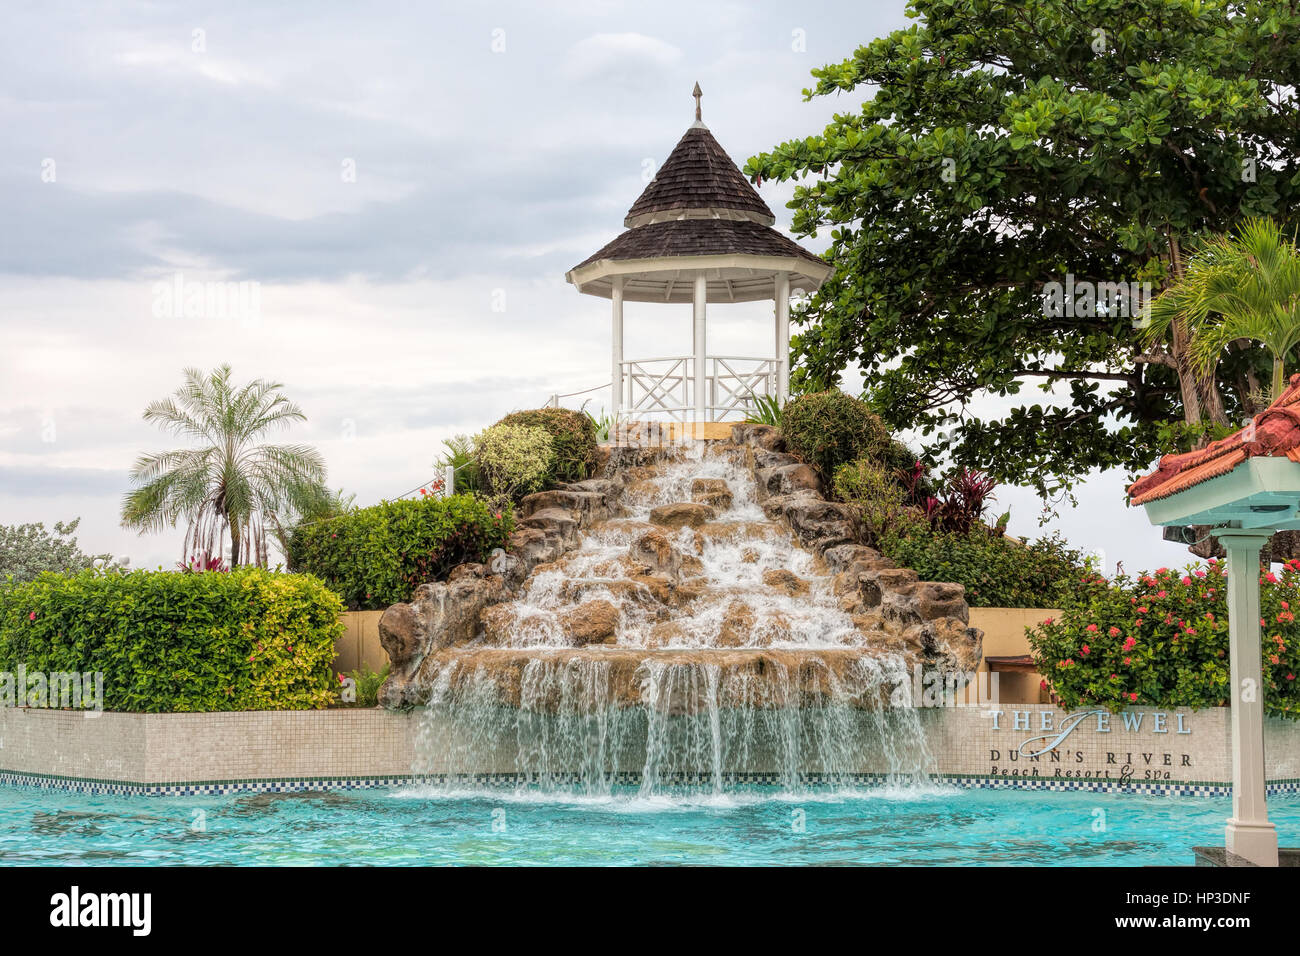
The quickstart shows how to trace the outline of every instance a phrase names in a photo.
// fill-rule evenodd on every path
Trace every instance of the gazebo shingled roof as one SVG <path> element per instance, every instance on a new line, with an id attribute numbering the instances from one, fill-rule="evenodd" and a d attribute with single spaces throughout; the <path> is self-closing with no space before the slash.
<path id="1" fill-rule="evenodd" d="M 775 298 L 783 288 L 814 292 L 832 271 L 829 264 L 774 228 L 774 214 L 700 119 L 698 83 L 696 118 L 624 218 L 625 231 L 565 274 L 582 293 L 612 298 L 617 281 L 622 297 L 629 301 L 680 303 L 693 301 L 695 278 L 704 273 L 707 302 L 741 302 Z"/>
<path id="2" fill-rule="evenodd" d="M 1155 472 L 1136 481 L 1129 489 L 1130 504 L 1142 505 L 1167 497 L 1230 472 L 1247 459 L 1257 457 L 1287 457 L 1290 461 L 1300 463 L 1300 375 L 1292 375 L 1283 393 L 1267 408 L 1240 430 L 1203 448 L 1186 453 L 1163 456 Z"/>
<path id="3" fill-rule="evenodd" d="M 648 223 L 667 211 L 706 210 L 727 210 L 741 214 L 770 226 L 776 221 L 772 212 L 706 127 L 701 122 L 688 129 L 641 195 L 628 211 L 623 224 L 629 228 Z"/>
<path id="4" fill-rule="evenodd" d="M 774 229 L 749 220 L 680 219 L 647 224 L 626 231 L 577 266 L 575 270 L 601 260 L 635 260 L 668 257 L 682 257 L 739 254 L 800 258 L 815 266 L 825 267 L 824 261 Z"/>

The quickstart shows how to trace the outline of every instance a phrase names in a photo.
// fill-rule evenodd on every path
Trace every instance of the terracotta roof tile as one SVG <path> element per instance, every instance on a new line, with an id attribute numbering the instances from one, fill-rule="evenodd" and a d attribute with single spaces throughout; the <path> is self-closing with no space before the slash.
<path id="1" fill-rule="evenodd" d="M 688 129 L 641 195 L 629 210 L 624 224 L 629 226 L 636 217 L 669 210 L 724 208 L 740 210 L 761 216 L 768 225 L 776 221 L 771 211 L 706 127 L 696 126 Z"/>
<path id="2" fill-rule="evenodd" d="M 1140 505 L 1175 494 L 1200 483 L 1228 473 L 1250 457 L 1284 456 L 1300 464 L 1300 375 L 1293 375 L 1282 395 L 1242 429 L 1201 449 L 1163 457 L 1156 471 L 1136 481 L 1128 490 L 1131 505 Z"/>

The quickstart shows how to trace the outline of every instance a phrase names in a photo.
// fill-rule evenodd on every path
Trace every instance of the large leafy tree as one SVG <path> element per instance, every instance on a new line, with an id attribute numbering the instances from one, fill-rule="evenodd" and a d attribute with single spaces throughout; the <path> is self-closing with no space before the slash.
<path id="1" fill-rule="evenodd" d="M 302 410 L 281 393 L 282 385 L 258 379 L 240 387 L 232 382 L 232 369 L 226 364 L 208 374 L 196 369 L 185 369 L 185 382 L 172 397 L 149 404 L 143 418 L 196 443 L 190 447 L 139 457 L 130 477 L 136 487 L 123 498 L 122 525 L 145 532 L 187 521 L 185 559 L 198 554 L 220 555 L 229 536 L 231 564 L 267 562 L 266 527 L 277 528 L 287 515 L 314 514 L 331 495 L 325 487 L 325 462 L 315 447 L 299 444 L 267 444 L 260 441 L 267 432 L 306 420 Z"/>
<path id="2" fill-rule="evenodd" d="M 749 161 L 745 171 L 757 180 L 796 180 L 794 230 L 804 236 L 828 230 L 834 274 L 794 317 L 803 326 L 792 345 L 797 384 L 824 388 L 854 362 L 867 374 L 868 396 L 893 428 L 920 427 L 930 455 L 983 469 L 1001 481 L 1034 486 L 1043 494 L 1060 492 L 1092 467 L 1143 469 L 1160 453 L 1213 437 L 1248 411 L 1253 381 L 1269 376 L 1270 356 L 1253 342 L 1234 342 L 1212 373 L 1192 361 L 1186 322 L 1172 321 L 1164 338 L 1148 348 L 1123 298 L 1104 308 L 1044 308 L 1048 284 L 1150 282 L 1155 293 L 1177 277 L 1200 238 L 1252 215 L 1287 215 L 1300 189 L 1300 114 L 1294 89 L 1300 77 L 1300 15 L 1294 2 L 1198 0 L 913 0 L 908 13 L 920 22 L 860 48 L 850 60 L 815 71 L 810 97 L 844 93 L 868 97 L 860 109 L 842 113 L 819 135 L 789 142 Z"/>

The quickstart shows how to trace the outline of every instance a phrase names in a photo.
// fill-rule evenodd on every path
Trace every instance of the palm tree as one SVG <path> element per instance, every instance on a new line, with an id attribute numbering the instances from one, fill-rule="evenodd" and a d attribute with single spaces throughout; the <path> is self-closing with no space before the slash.
<path id="1" fill-rule="evenodd" d="M 1212 371 L 1230 345 L 1244 340 L 1261 344 L 1272 356 L 1271 402 L 1281 394 L 1285 383 L 1285 361 L 1300 340 L 1300 254 L 1294 241 L 1286 239 L 1277 223 L 1269 219 L 1250 219 L 1242 225 L 1235 236 L 1216 235 L 1191 257 L 1182 279 L 1169 287 L 1151 303 L 1146 338 L 1148 345 L 1162 340 L 1176 319 L 1185 320 L 1191 335 L 1189 350 L 1192 361 L 1203 374 Z"/>
<path id="2" fill-rule="evenodd" d="M 188 523 L 183 559 L 200 551 L 220 555 L 228 533 L 232 566 L 244 563 L 266 564 L 265 522 L 275 523 L 277 513 L 310 511 L 324 497 L 325 463 L 316 448 L 299 444 L 276 445 L 256 443 L 268 430 L 306 419 L 302 411 L 281 393 L 281 384 L 258 379 L 238 388 L 231 381 L 231 366 L 224 365 L 208 374 L 196 369 L 185 369 L 185 384 L 170 398 L 150 403 L 142 417 L 173 433 L 199 442 L 199 446 L 140 456 L 130 475 L 135 488 L 123 497 L 122 525 L 144 533 L 173 526 L 183 517 Z"/>

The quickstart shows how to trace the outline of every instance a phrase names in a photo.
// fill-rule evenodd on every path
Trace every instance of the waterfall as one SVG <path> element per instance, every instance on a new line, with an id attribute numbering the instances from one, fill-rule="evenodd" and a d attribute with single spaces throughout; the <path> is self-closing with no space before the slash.
<path id="1" fill-rule="evenodd" d="M 450 786 L 498 782 L 599 797 L 626 786 L 651 796 L 685 788 L 718 792 L 749 783 L 773 784 L 787 791 L 852 787 L 866 779 L 906 784 L 924 779 L 930 756 L 918 712 L 909 707 L 888 707 L 891 693 L 910 679 L 904 659 L 879 645 L 878 636 L 840 606 L 827 570 L 782 527 L 764 517 L 751 469 L 736 446 L 698 444 L 675 459 L 636 472 L 626 478 L 622 515 L 587 528 L 579 547 L 551 565 L 538 566 L 512 602 L 496 607 L 478 642 L 446 651 L 425 666 L 431 691 L 418 731 L 419 773 Z M 607 602 L 617 610 L 617 633 L 598 645 L 576 647 L 565 634 L 566 618 L 590 602 Z M 675 528 L 652 524 L 652 509 L 706 496 L 715 504 L 708 520 Z M 663 567 L 649 569 L 637 556 L 639 543 L 655 533 L 668 540 L 657 556 Z"/>

